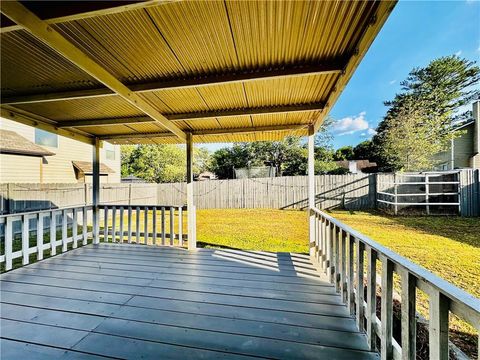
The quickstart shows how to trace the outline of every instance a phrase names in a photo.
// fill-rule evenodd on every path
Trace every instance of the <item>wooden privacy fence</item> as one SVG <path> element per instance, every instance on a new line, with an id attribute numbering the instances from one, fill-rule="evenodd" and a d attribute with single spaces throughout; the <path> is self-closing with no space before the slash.
<path id="1" fill-rule="evenodd" d="M 351 315 L 356 317 L 358 330 L 366 333 L 370 349 L 375 350 L 379 342 L 381 359 L 415 359 L 416 355 L 417 288 L 429 296 L 429 359 L 449 360 L 449 318 L 452 313 L 472 325 L 475 329 L 480 329 L 480 301 L 471 295 L 379 244 L 362 234 L 316 208 L 311 208 L 310 215 L 313 225 L 313 237 L 310 244 L 312 256 L 321 268 L 326 273 L 347 306 Z M 401 283 L 401 337 L 398 343 L 393 336 L 393 310 L 394 272 L 399 276 Z M 381 295 L 380 317 L 377 316 L 377 269 L 381 269 L 380 281 Z"/>
<path id="2" fill-rule="evenodd" d="M 306 209 L 308 204 L 307 198 L 308 186 L 306 176 L 202 181 L 194 182 L 195 204 L 198 209 L 225 208 L 263 208 L 286 209 Z M 395 182 L 393 174 L 348 174 L 346 175 L 315 175 L 315 204 L 320 209 L 344 208 L 350 210 L 365 210 L 377 207 L 377 192 L 392 193 L 391 183 Z M 57 208 L 91 205 L 92 184 L 0 184 L 0 214 L 15 213 Z M 186 183 L 149 184 L 135 183 L 122 183 L 118 184 L 102 184 L 100 191 L 100 202 L 109 205 L 140 205 L 138 206 L 169 204 L 173 206 L 183 206 L 186 202 Z M 459 174 L 458 194 L 454 201 L 462 216 L 480 216 L 480 193 L 479 170 L 462 170 Z M 421 196 L 403 198 L 424 201 L 424 189 Z M 431 191 L 436 191 L 436 185 L 430 184 Z"/>
<path id="3" fill-rule="evenodd" d="M 195 203 L 198 209 L 221 208 L 264 208 L 287 209 L 306 209 L 308 205 L 308 176 L 293 176 L 291 177 L 262 178 L 208 181 L 194 182 L 194 189 Z M 346 175 L 323 175 L 315 176 L 316 196 L 316 205 L 323 210 L 338 207 L 354 210 L 375 208 L 376 174 L 348 174 Z M 186 183 L 170 183 L 168 184 L 158 184 L 158 193 L 157 198 L 159 202 L 180 205 L 185 203 Z"/>

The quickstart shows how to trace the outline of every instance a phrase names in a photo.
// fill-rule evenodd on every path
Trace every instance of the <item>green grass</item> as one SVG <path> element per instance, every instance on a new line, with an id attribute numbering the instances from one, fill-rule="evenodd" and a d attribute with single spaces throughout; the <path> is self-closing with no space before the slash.
<path id="1" fill-rule="evenodd" d="M 480 297 L 480 244 L 480 220 L 476 218 L 446 217 L 396 217 L 374 212 L 362 212 L 332 211 L 332 216 L 398 253 L 477 297 Z"/>
<path id="2" fill-rule="evenodd" d="M 228 247 L 246 250 L 257 250 L 279 252 L 287 252 L 308 253 L 308 221 L 306 212 L 295 211 L 264 209 L 216 209 L 212 210 L 197 210 L 197 240 L 203 247 Z"/>

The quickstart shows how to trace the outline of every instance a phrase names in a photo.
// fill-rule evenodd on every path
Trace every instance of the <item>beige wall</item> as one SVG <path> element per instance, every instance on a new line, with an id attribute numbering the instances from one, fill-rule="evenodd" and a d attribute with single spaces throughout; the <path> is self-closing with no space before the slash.
<path id="1" fill-rule="evenodd" d="M 93 150 L 92 146 L 66 137 L 58 136 L 58 147 L 53 147 L 41 146 L 44 148 L 56 154 L 56 155 L 45 157 L 42 167 L 43 171 L 43 183 L 77 183 L 72 161 L 92 161 L 92 154 Z M 40 158 L 33 158 L 25 156 L 11 155 L 7 158 L 5 154 L 0 157 L 0 182 L 40 182 Z M 101 183 L 120 183 L 120 146 L 105 143 L 100 152 L 100 161 L 108 166 L 116 172 L 107 176 L 101 176 Z M 33 142 L 35 141 L 35 129 L 26 125 L 20 124 L 10 120 L 0 118 L 0 129 L 13 131 Z M 115 151 L 115 160 L 107 160 L 105 153 L 107 149 Z M 37 160 L 37 166 L 33 166 L 32 158 Z M 87 182 L 91 182 L 91 176 L 86 176 Z"/>
<path id="2" fill-rule="evenodd" d="M 41 183 L 41 165 L 42 157 L 22 156 L 6 154 L 0 154 L 0 183 L 5 183 L 9 182 L 14 183 Z M 19 161 L 20 157 L 22 161 Z"/>

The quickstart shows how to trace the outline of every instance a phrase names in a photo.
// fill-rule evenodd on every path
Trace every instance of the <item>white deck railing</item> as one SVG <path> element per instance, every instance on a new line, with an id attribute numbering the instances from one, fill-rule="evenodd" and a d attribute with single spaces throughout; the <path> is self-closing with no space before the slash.
<path id="1" fill-rule="evenodd" d="M 429 295 L 429 345 L 430 359 L 441 360 L 449 358 L 449 314 L 452 313 L 480 330 L 480 301 L 473 296 L 431 273 L 424 268 L 413 263 L 323 212 L 315 208 L 310 211 L 314 218 L 315 260 L 327 274 L 349 308 L 351 315 L 356 317 L 358 329 L 366 332 L 369 345 L 372 350 L 376 349 L 377 336 L 380 340 L 381 346 L 380 350 L 382 359 L 416 359 L 416 290 L 419 289 Z M 401 282 L 401 347 L 393 337 L 393 295 L 394 289 L 393 276 L 394 272 L 400 276 Z M 381 261 L 381 321 L 376 314 L 377 260 Z"/>
<path id="2" fill-rule="evenodd" d="M 76 248 L 80 245 L 87 245 L 87 239 L 92 237 L 92 233 L 88 228 L 88 219 L 91 219 L 92 206 L 80 206 L 76 207 L 62 208 L 29 212 L 14 214 L 0 216 L 0 226 L 3 230 L 1 232 L 0 237 L 3 241 L 3 251 L 0 257 L 0 264 L 5 263 L 5 270 L 11 270 L 13 266 L 13 259 L 22 258 L 22 265 L 30 264 L 30 254 L 36 254 L 36 260 L 42 260 L 44 256 L 44 252 L 48 251 L 51 256 L 56 255 L 58 246 L 62 246 L 61 252 L 66 252 L 69 248 L 69 244 L 72 244 L 72 248 Z M 49 233 L 49 239 L 48 243 L 44 243 L 44 236 Z M 31 221 L 35 221 L 35 226 L 32 230 Z M 36 233 L 32 238 L 31 234 L 32 232 Z M 21 239 L 16 239 L 19 234 Z"/>
<path id="3" fill-rule="evenodd" d="M 0 264 L 4 264 L 4 270 L 7 271 L 21 264 L 14 264 L 15 259 L 22 258 L 22 266 L 30 263 L 32 254 L 36 254 L 35 260 L 42 260 L 48 250 L 47 256 L 56 255 L 58 251 L 64 252 L 82 245 L 86 245 L 93 237 L 93 206 L 90 205 L 28 212 L 4 215 L 0 215 Z M 183 218 L 183 212 L 187 208 L 180 206 L 168 206 L 100 205 L 98 209 L 103 210 L 103 214 L 100 218 L 100 231 L 98 240 L 109 241 L 145 244 L 177 246 L 184 246 Z M 61 250 L 57 249 L 61 245 Z"/>
<path id="4" fill-rule="evenodd" d="M 172 245 L 184 246 L 183 220 L 183 210 L 187 210 L 185 206 L 180 206 L 144 205 L 140 206 L 130 205 L 100 205 L 100 209 L 103 209 L 103 228 L 100 233 L 103 237 L 103 241 L 109 241 L 124 242 L 125 240 L 130 243 L 134 240 L 137 244 Z"/>

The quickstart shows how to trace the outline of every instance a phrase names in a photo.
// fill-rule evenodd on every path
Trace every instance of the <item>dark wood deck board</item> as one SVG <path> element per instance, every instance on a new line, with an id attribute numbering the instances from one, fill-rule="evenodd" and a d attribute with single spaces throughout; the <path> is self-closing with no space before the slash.
<path id="1" fill-rule="evenodd" d="M 70 252 L 0 275 L 2 332 L 2 359 L 12 358 L 13 353 L 25 354 L 24 358 L 82 358 L 90 356 L 121 358 L 212 358 L 287 358 L 370 359 L 377 358 L 376 354 L 368 351 L 365 336 L 356 330 L 355 323 L 331 285 L 314 268 L 305 255 L 203 249 L 194 254 L 176 248 L 155 248 L 133 245 L 101 244 L 98 248 L 90 246 Z"/>

